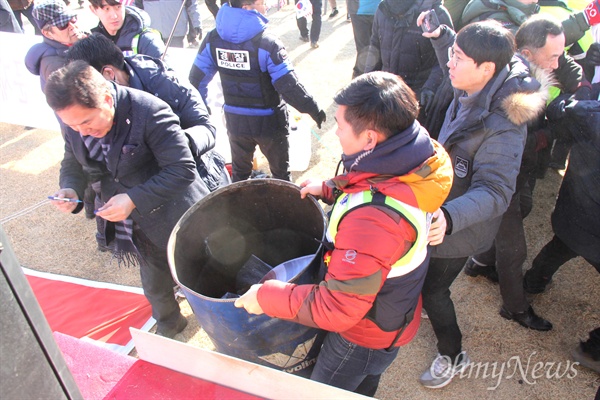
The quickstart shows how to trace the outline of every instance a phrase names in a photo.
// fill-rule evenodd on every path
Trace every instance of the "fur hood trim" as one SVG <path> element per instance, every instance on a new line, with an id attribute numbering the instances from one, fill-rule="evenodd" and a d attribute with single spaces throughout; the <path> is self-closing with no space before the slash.
<path id="1" fill-rule="evenodd" d="M 501 108 L 505 111 L 508 118 L 512 123 L 519 125 L 535 120 L 545 110 L 549 95 L 549 88 L 555 84 L 552 74 L 545 71 L 530 64 L 531 75 L 541 84 L 537 90 L 528 92 L 515 92 L 505 97 L 502 101 Z"/>

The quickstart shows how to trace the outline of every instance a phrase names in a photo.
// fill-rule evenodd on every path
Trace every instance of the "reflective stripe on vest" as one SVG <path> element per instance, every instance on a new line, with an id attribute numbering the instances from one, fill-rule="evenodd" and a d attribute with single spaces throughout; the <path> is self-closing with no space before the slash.
<path id="1" fill-rule="evenodd" d="M 416 240 L 407 253 L 392 265 L 388 278 L 398 277 L 405 275 L 419 267 L 425 259 L 427 254 L 427 236 L 431 214 L 393 198 L 385 195 L 385 204 L 380 206 L 387 206 L 399 214 L 410 223 L 416 232 Z M 327 239 L 333 243 L 337 234 L 338 226 L 344 216 L 352 210 L 358 207 L 369 205 L 380 205 L 373 202 L 373 195 L 371 190 L 355 193 L 345 193 L 338 197 L 331 213 L 330 220 L 327 231 Z"/>
<path id="2" fill-rule="evenodd" d="M 134 56 L 136 54 L 138 54 L 138 47 L 140 36 L 141 34 L 139 33 L 133 37 L 132 41 L 132 45 L 131 45 Z"/>

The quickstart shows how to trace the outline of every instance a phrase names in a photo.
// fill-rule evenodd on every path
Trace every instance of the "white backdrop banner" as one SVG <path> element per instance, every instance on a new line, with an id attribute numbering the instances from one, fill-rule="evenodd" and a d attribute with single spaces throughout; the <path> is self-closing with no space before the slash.
<path id="1" fill-rule="evenodd" d="M 0 97 L 0 122 L 51 130 L 59 131 L 59 125 L 53 112 L 47 104 L 41 88 L 39 76 L 31 74 L 25 66 L 24 60 L 29 49 L 35 44 L 41 42 L 41 36 L 0 32 Z M 221 112 L 223 102 L 221 86 L 217 74 L 209 86 L 209 105 L 213 113 L 211 120 L 217 129 L 217 144 L 216 148 L 229 162 L 230 158 L 229 144 Z M 180 81 L 184 82 L 188 80 L 188 75 L 198 49 L 169 48 L 167 53 L 168 65 L 174 69 Z"/>

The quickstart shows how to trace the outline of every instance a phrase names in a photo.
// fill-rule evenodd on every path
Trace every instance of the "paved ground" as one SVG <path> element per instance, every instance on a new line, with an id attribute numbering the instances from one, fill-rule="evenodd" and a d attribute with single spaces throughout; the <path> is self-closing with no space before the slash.
<path id="1" fill-rule="evenodd" d="M 377 396 L 384 399 L 411 398 L 496 398 L 500 399 L 531 398 L 537 399 L 560 398 L 592 399 L 600 383 L 599 375 L 579 367 L 573 367 L 569 354 L 579 339 L 583 339 L 589 330 L 600 325 L 600 278 L 593 268 L 581 259 L 576 259 L 562 267 L 549 291 L 532 299 L 536 311 L 554 323 L 555 329 L 548 334 L 527 330 L 498 316 L 500 301 L 498 287 L 482 279 L 461 275 L 451 288 L 464 338 L 464 346 L 474 361 L 482 363 L 471 374 L 438 391 L 424 390 L 416 380 L 435 355 L 435 339 L 429 323 L 425 320 L 415 340 L 400 351 L 398 358 L 383 378 Z M 33 269 L 110 282 L 139 286 L 139 277 L 134 269 L 118 268 L 106 254 L 96 252 L 93 237 L 95 224 L 83 217 L 59 214 L 43 199 L 57 188 L 59 162 L 62 156 L 62 140 L 59 133 L 0 123 L 0 221 L 11 239 L 16 253 L 22 264 Z M 327 178 L 333 175 L 340 151 L 335 134 L 333 94 L 349 80 L 354 59 L 354 46 L 350 24 L 345 21 L 345 4 L 339 1 L 340 14 L 332 21 L 325 19 L 319 49 L 311 50 L 308 44 L 299 41 L 292 5 L 270 14 L 273 30 L 282 38 L 296 67 L 301 80 L 327 112 L 329 120 L 320 131 L 313 126 L 311 162 L 308 171 L 293 173 L 294 182 L 300 182 L 308 177 Z M 524 268 L 528 268 L 532 258 L 550 238 L 549 217 L 560 183 L 560 176 L 552 171 L 536 188 L 535 211 L 525 220 L 530 256 Z M 191 325 L 176 339 L 207 348 L 212 347 L 184 299 L 182 305 Z M 205 31 L 215 26 L 212 17 L 202 4 Z M 89 27 L 94 26 L 94 19 L 85 8 L 80 20 Z"/>

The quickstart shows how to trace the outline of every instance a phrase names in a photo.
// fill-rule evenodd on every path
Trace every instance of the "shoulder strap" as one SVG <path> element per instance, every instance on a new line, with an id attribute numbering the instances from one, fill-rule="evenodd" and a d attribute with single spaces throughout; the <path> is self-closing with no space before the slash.
<path id="1" fill-rule="evenodd" d="M 358 209 L 368 206 L 375 206 L 380 207 L 393 212 L 391 213 L 386 213 L 393 219 L 392 215 L 398 215 L 402 219 L 407 220 L 412 226 L 412 223 L 398 210 L 386 203 L 386 196 L 382 193 L 376 188 L 371 188 L 372 194 L 372 198 L 370 202 L 366 202 L 356 206 L 349 209 L 340 217 L 338 222 L 338 226 L 347 215 L 351 212 Z"/>

